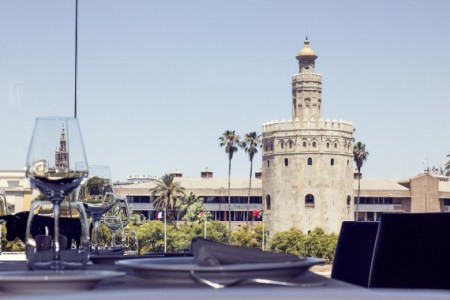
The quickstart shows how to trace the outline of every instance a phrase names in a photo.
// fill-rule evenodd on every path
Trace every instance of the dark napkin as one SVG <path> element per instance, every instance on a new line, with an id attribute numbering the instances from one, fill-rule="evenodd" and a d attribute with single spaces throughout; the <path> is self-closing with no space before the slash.
<path id="1" fill-rule="evenodd" d="M 259 249 L 239 246 L 235 246 L 200 238 L 194 238 L 191 243 L 191 247 L 193 254 L 195 263 L 201 266 L 211 266 L 250 263 L 269 263 L 297 261 L 303 259 L 296 255 L 287 253 L 280 253 L 265 251 Z"/>

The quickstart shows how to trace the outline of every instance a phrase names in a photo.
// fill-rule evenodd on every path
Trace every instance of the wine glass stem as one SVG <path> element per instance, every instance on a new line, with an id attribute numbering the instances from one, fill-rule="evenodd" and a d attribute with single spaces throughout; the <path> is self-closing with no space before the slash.
<path id="1" fill-rule="evenodd" d="M 94 244 L 95 251 L 95 255 L 99 255 L 98 242 L 99 225 L 99 220 L 94 220 L 94 240 L 95 246 Z"/>
<path id="2" fill-rule="evenodd" d="M 54 218 L 54 231 L 53 260 L 58 262 L 61 258 L 60 257 L 60 252 L 59 233 L 59 218 L 60 202 L 55 200 L 53 208 Z"/>
<path id="3" fill-rule="evenodd" d="M 115 244 L 115 230 L 112 231 L 112 237 L 111 246 L 113 249 L 116 245 Z"/>

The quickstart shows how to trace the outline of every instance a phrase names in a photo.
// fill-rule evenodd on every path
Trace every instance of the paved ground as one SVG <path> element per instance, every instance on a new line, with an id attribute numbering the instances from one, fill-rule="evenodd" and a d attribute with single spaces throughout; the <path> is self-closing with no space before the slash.
<path id="1" fill-rule="evenodd" d="M 311 272 L 312 270 L 313 272 L 323 276 L 330 277 L 331 273 L 332 264 L 325 264 L 323 265 L 317 265 L 310 268 Z"/>

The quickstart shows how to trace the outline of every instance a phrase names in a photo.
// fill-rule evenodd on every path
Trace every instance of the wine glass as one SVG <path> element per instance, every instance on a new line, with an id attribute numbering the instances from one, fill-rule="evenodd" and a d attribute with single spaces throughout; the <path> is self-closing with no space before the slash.
<path id="1" fill-rule="evenodd" d="M 137 234 L 135 231 L 126 230 L 124 231 L 125 237 L 125 255 L 137 255 L 138 253 L 139 246 Z"/>
<path id="2" fill-rule="evenodd" d="M 108 166 L 102 165 L 91 165 L 89 168 L 89 178 L 82 182 L 81 186 L 80 186 L 78 198 L 84 203 L 86 213 L 90 216 L 94 227 L 94 238 L 92 242 L 94 249 L 94 254 L 99 255 L 98 245 L 99 223 L 103 215 L 116 204 L 110 170 Z"/>
<path id="3" fill-rule="evenodd" d="M 6 216 L 10 214 L 7 202 L 7 200 L 5 192 L 2 190 L 0 190 L 0 216 Z M 3 224 L 5 220 L 2 218 L 0 218 L 0 255 L 2 252 L 2 224 Z"/>
<path id="4" fill-rule="evenodd" d="M 78 187 L 83 179 L 87 177 L 88 173 L 88 166 L 83 143 L 80 127 L 77 119 L 68 117 L 41 117 L 36 119 L 27 157 L 26 166 L 26 175 L 30 182 L 32 187 L 39 189 L 52 204 L 53 226 L 54 226 L 53 257 L 49 268 L 58 270 L 64 268 L 60 255 L 59 230 L 59 222 L 60 206 L 66 196 L 67 196 Z M 33 247 L 33 242 L 31 238 L 29 247 Z"/>
<path id="5" fill-rule="evenodd" d="M 119 247 L 122 248 L 124 240 L 123 228 L 122 221 L 121 217 L 117 215 L 108 215 L 110 216 L 105 216 L 103 217 L 103 221 L 104 225 L 110 229 L 112 233 L 111 241 L 111 245 L 110 246 L 112 251 L 117 250 L 118 250 Z M 121 234 L 120 237 L 121 242 L 119 246 L 116 242 L 116 232 L 119 230 Z"/>

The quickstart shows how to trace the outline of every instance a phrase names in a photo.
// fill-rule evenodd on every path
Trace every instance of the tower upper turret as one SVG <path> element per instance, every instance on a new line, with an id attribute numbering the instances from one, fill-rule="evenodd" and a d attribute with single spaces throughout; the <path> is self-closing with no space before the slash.
<path id="1" fill-rule="evenodd" d="M 309 45 L 310 43 L 307 36 L 306 37 L 303 49 L 302 48 L 296 57 L 296 58 L 299 62 L 299 72 L 302 73 L 312 73 L 314 72 L 315 62 L 318 56 L 316 56 L 314 51 L 310 47 Z"/>
<path id="2" fill-rule="evenodd" d="M 304 48 L 300 50 L 296 58 L 299 62 L 299 74 L 294 75 L 292 79 L 292 113 L 293 119 L 299 118 L 300 120 L 309 119 L 319 120 L 322 116 L 321 108 L 322 106 L 322 82 L 321 75 L 314 73 L 315 61 L 317 58 L 314 51 L 310 47 L 308 37 L 306 37 L 304 44 Z"/>

